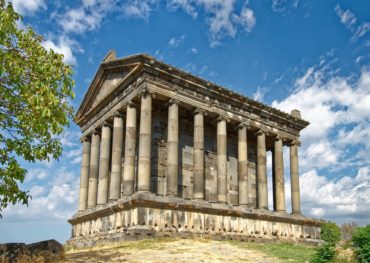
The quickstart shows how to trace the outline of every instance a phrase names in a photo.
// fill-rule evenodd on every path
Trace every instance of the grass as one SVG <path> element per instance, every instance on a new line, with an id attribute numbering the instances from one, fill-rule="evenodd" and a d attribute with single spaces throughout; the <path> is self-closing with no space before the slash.
<path id="1" fill-rule="evenodd" d="M 229 240 L 227 241 L 218 241 L 220 244 L 227 243 L 242 249 L 258 251 L 263 253 L 269 256 L 278 258 L 285 261 L 294 263 L 295 262 L 300 263 L 305 262 L 309 262 L 315 252 L 315 247 L 285 243 L 259 243 L 245 242 L 233 240 Z M 71 253 L 74 250 L 76 252 L 99 250 L 112 249 L 116 250 L 121 249 L 127 250 L 134 249 L 145 250 L 147 249 L 164 250 L 168 247 L 168 243 L 181 240 L 177 238 L 156 238 L 154 239 L 146 239 L 134 241 L 127 241 L 119 243 L 99 246 L 88 248 L 73 250 L 70 250 Z M 177 249 L 171 253 L 174 254 L 185 252 L 181 249 Z M 196 241 L 203 242 L 210 242 L 208 239 L 196 239 Z M 338 261 L 341 263 L 350 262 L 348 261 Z"/>
<path id="2" fill-rule="evenodd" d="M 295 244 L 285 243 L 256 243 L 235 241 L 231 240 L 232 241 L 227 241 L 231 244 L 239 247 L 240 248 L 251 250 L 257 250 L 271 256 L 284 260 L 291 262 L 295 262 L 300 263 L 305 262 L 309 262 L 312 257 L 315 253 L 315 247 L 308 246 Z"/>

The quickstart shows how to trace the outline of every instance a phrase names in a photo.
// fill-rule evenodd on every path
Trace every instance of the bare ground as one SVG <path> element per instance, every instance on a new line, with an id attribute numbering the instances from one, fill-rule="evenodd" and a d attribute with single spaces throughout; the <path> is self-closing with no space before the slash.
<path id="1" fill-rule="evenodd" d="M 226 242 L 207 240 L 176 239 L 174 240 L 152 240 L 130 241 L 125 242 L 115 245 L 94 248 L 82 250 L 67 251 L 65 260 L 61 262 L 154 262 L 174 262 L 178 263 L 185 262 L 229 262 L 237 262 L 270 263 L 283 262 L 278 259 L 267 255 L 262 252 L 238 247 Z"/>

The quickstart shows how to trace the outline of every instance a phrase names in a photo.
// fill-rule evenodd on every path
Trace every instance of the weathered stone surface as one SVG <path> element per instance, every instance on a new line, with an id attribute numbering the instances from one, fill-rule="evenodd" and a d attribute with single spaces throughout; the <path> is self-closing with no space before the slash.
<path id="1" fill-rule="evenodd" d="M 312 243 L 320 243 L 320 227 L 323 222 L 301 216 L 297 216 L 256 209 L 237 207 L 230 205 L 200 201 L 185 200 L 181 198 L 164 197 L 147 194 L 136 194 L 131 197 L 122 199 L 115 203 L 80 213 L 68 221 L 73 225 L 72 237 L 67 243 L 76 246 L 81 247 L 103 242 L 107 238 L 112 241 L 117 240 L 136 239 L 151 236 L 172 236 L 195 237 L 205 237 L 215 239 L 229 238 L 246 240 L 251 239 L 289 242 Z"/>
<path id="2" fill-rule="evenodd" d="M 64 257 L 64 249 L 63 245 L 58 242 L 54 240 L 47 240 L 26 245 L 25 243 L 10 243 L 0 244 L 0 263 L 25 262 L 30 262 L 28 263 L 37 262 L 56 262 Z"/>

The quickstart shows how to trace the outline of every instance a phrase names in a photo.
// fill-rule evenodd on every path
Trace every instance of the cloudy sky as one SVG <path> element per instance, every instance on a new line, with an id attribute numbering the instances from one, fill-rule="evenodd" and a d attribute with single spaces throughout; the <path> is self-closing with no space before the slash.
<path id="1" fill-rule="evenodd" d="M 350 1 L 267 0 L 263 1 L 209 0 L 86 0 L 80 1 L 12 0 L 15 9 L 25 17 L 20 26 L 29 25 L 45 37 L 44 46 L 63 54 L 65 62 L 73 65 L 76 84 L 73 106 L 77 109 L 102 59 L 110 49 L 115 49 L 119 57 L 140 53 L 146 53 L 201 77 L 288 112 L 295 108 L 300 109 L 303 117 L 312 124 L 301 133 L 300 164 L 301 196 L 303 213 L 308 216 L 333 220 L 338 223 L 354 221 L 361 225 L 370 224 L 370 3 L 364 0 Z M 28 189 L 33 197 L 28 207 L 18 206 L 6 209 L 0 222 L 0 242 L 28 242 L 52 238 L 63 242 L 70 237 L 71 228 L 66 221 L 77 209 L 81 149 L 79 128 L 73 124 L 66 131 L 61 140 L 64 147 L 63 157 L 59 161 L 27 165 L 29 172 L 23 188 Z M 290 211 L 290 197 L 288 149 L 285 149 L 286 184 L 287 206 Z"/>

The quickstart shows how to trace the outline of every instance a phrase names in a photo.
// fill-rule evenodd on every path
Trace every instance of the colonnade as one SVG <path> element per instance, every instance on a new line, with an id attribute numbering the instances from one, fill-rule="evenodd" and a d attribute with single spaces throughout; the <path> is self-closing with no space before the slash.
<path id="1" fill-rule="evenodd" d="M 129 196 L 136 192 L 150 192 L 151 159 L 152 119 L 152 95 L 148 92 L 143 92 L 141 96 L 140 112 L 138 162 L 137 173 L 137 188 L 134 187 L 135 179 L 135 159 L 136 151 L 137 115 L 138 107 L 132 103 L 127 105 L 125 121 L 123 115 L 119 113 L 114 115 L 113 126 L 106 122 L 102 125 L 101 132 L 96 131 L 83 139 L 83 147 L 80 182 L 79 211 L 99 206 L 118 199 L 122 196 Z M 167 196 L 178 197 L 179 162 L 179 103 L 172 99 L 168 101 L 167 146 Z M 193 146 L 193 198 L 199 200 L 205 200 L 204 129 L 204 120 L 207 112 L 198 108 L 193 113 L 194 123 Z M 238 126 L 238 181 L 239 205 L 243 207 L 251 207 L 250 197 L 251 185 L 248 181 L 248 135 L 251 131 L 250 127 L 240 122 Z M 217 202 L 227 204 L 227 121 L 226 117 L 218 116 L 217 121 Z M 273 189 L 274 211 L 279 212 L 286 212 L 285 201 L 283 149 L 283 139 L 279 136 L 275 136 L 273 151 Z M 257 209 L 268 209 L 268 195 L 266 157 L 266 132 L 260 129 L 255 133 L 257 139 Z M 290 167 L 292 214 L 300 214 L 300 198 L 297 142 L 293 141 L 290 145 Z M 122 162 L 124 155 L 124 168 L 123 175 L 121 178 Z M 125 138 L 125 150 L 123 151 L 123 138 Z"/>

